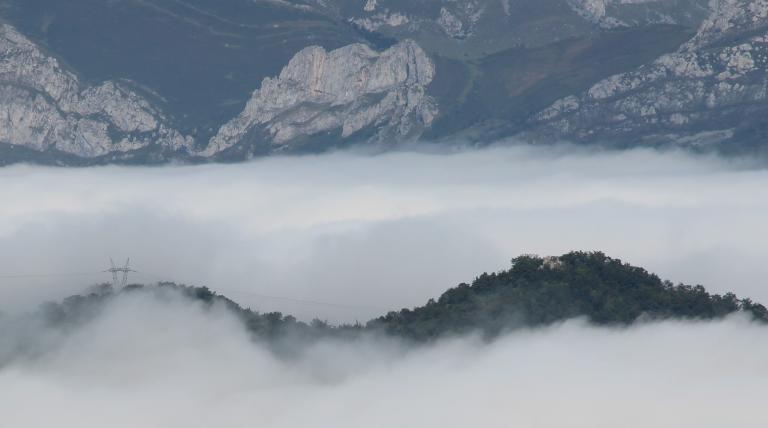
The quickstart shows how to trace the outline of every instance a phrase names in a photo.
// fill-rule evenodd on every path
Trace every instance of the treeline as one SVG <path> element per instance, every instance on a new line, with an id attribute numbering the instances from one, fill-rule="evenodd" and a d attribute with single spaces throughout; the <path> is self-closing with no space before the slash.
<path id="1" fill-rule="evenodd" d="M 745 311 L 758 320 L 768 323 L 768 311 L 764 306 L 728 293 L 724 295 L 710 294 L 701 286 L 675 285 L 641 268 L 629 265 L 598 252 L 572 252 L 559 257 L 544 257 L 525 255 L 513 259 L 511 269 L 498 273 L 482 274 L 471 284 L 461 284 L 423 306 L 389 313 L 368 323 L 368 328 L 380 328 L 390 334 L 421 340 L 426 340 L 450 333 L 462 333 L 478 329 L 490 337 L 508 329 L 540 326 L 575 317 L 585 317 L 592 323 L 599 325 L 628 325 L 643 317 L 650 319 L 715 319 L 740 311 Z"/>
<path id="2" fill-rule="evenodd" d="M 104 284 L 94 287 L 87 293 L 66 298 L 60 303 L 49 302 L 41 306 L 40 312 L 45 323 L 50 327 L 64 330 L 73 329 L 95 318 L 107 307 L 106 303 L 119 296 L 135 293 L 149 293 L 158 299 L 169 299 L 184 297 L 200 303 L 205 307 L 220 305 L 225 307 L 239 318 L 253 335 L 255 339 L 292 344 L 328 337 L 342 337 L 353 336 L 364 330 L 364 326 L 360 324 L 334 326 L 322 320 L 316 319 L 308 323 L 300 321 L 290 315 L 285 315 L 280 312 L 271 312 L 263 313 L 242 307 L 232 300 L 205 287 L 196 287 L 167 282 L 161 282 L 155 285 L 131 284 L 118 291 L 108 284 Z"/>
<path id="3" fill-rule="evenodd" d="M 166 282 L 151 286 L 133 285 L 116 292 L 108 286 L 97 287 L 88 294 L 70 297 L 59 303 L 46 304 L 42 310 L 48 324 L 68 328 L 91 319 L 104 307 L 102 303 L 122 293 L 151 292 L 163 296 L 181 294 L 206 305 L 220 304 L 226 306 L 241 319 L 249 331 L 259 340 L 300 342 L 326 337 L 349 337 L 364 332 L 375 332 L 416 341 L 428 341 L 445 335 L 478 331 L 490 339 L 502 332 L 516 328 L 541 326 L 577 317 L 584 317 L 595 325 L 629 325 L 640 319 L 714 319 L 742 311 L 759 321 L 768 323 L 768 310 L 762 305 L 729 293 L 722 295 L 708 293 L 703 286 L 675 285 L 641 268 L 632 266 L 598 252 L 572 252 L 559 257 L 520 256 L 512 260 L 512 267 L 506 271 L 480 275 L 470 284 L 461 284 L 446 291 L 437 300 L 431 299 L 423 306 L 390 312 L 365 324 L 333 326 L 321 320 L 306 323 L 279 312 L 262 313 L 245 308 L 205 287 L 192 287 Z"/>

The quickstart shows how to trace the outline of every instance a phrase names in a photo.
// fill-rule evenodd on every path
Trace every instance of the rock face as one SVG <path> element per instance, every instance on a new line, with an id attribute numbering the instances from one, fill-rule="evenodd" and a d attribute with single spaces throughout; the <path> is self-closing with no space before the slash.
<path id="1" fill-rule="evenodd" d="M 535 48 L 576 37 L 582 37 L 607 29 L 626 28 L 656 24 L 664 24 L 697 27 L 708 15 L 708 0 L 538 0 L 534 2 L 527 0 L 423 0 L 416 2 L 409 0 L 379 0 L 366 2 L 359 0 L 336 0 L 339 9 L 334 16 L 353 23 L 362 28 L 401 40 L 406 38 L 415 40 L 424 48 L 441 56 L 455 59 L 476 58 L 514 48 Z"/>
<path id="2" fill-rule="evenodd" d="M 293 148 L 298 140 L 324 133 L 331 133 L 340 141 L 351 139 L 379 142 L 390 142 L 418 138 L 438 112 L 435 100 L 425 93 L 435 74 L 435 66 L 426 54 L 414 41 L 403 41 L 379 53 L 362 44 L 352 44 L 329 52 L 320 47 L 312 46 L 299 51 L 276 78 L 266 78 L 239 115 L 223 125 L 207 144 L 200 150 L 196 150 L 195 141 L 170 127 L 165 116 L 146 99 L 121 82 L 109 81 L 90 87 L 8 24 L 0 27 L 0 142 L 41 152 L 60 152 L 84 158 L 93 158 L 148 149 L 159 151 L 165 160 L 177 157 L 213 158 L 235 146 L 244 147 L 247 154 L 252 146 L 259 145 L 263 152 Z"/>
<path id="3" fill-rule="evenodd" d="M 706 16 L 707 0 L 566 0 L 568 4 L 574 11 L 585 19 L 603 28 L 617 28 L 648 24 L 667 24 L 694 25 L 702 21 Z"/>
<path id="4" fill-rule="evenodd" d="M 637 70 L 612 76 L 596 83 L 584 93 L 562 98 L 530 119 L 538 133 L 546 136 L 579 140 L 627 141 L 697 145 L 724 142 L 738 136 L 741 129 L 750 125 L 755 115 L 765 111 L 768 98 L 768 32 L 764 29 L 754 36 L 755 29 L 765 26 L 768 13 L 768 3 L 761 0 L 712 2 L 714 7 L 711 17 L 704 21 L 696 35 L 677 52 L 665 55 Z"/>
<path id="5" fill-rule="evenodd" d="M 240 143 L 249 144 L 249 136 L 257 132 L 273 147 L 284 147 L 297 139 L 335 131 L 342 139 L 353 138 L 364 129 L 367 135 L 359 139 L 378 142 L 399 141 L 416 138 L 430 125 L 437 112 L 437 106 L 434 100 L 426 94 L 426 88 L 433 79 L 435 72 L 434 65 L 421 48 L 413 41 L 403 41 L 378 54 L 363 44 L 353 44 L 328 52 L 320 47 L 309 47 L 296 54 L 276 78 L 265 78 L 260 89 L 256 90 L 242 113 L 223 126 L 201 155 L 212 156 Z"/>
<path id="6" fill-rule="evenodd" d="M 8 25 L 0 25 L 0 142 L 26 147 L 39 151 L 58 151 L 86 158 L 100 156 L 116 152 L 130 152 L 152 145 L 159 145 L 171 151 L 177 151 L 189 146 L 191 142 L 172 129 L 163 124 L 164 118 L 149 102 L 120 83 L 108 81 L 96 86 L 84 86 L 74 74 L 61 67 L 57 60 L 44 54 L 37 46 Z"/>
<path id="7" fill-rule="evenodd" d="M 768 0 L 324 0 L 260 1 L 246 0 L 178 2 L 97 2 L 90 0 L 5 0 L 0 10 L 0 164 L 29 161 L 83 164 L 115 161 L 236 160 L 276 152 L 318 151 L 338 144 L 388 144 L 420 138 L 448 142 L 459 140 L 485 144 L 513 135 L 548 141 L 560 139 L 588 143 L 703 145 L 722 142 L 714 147 L 768 147 Z M 45 50 L 32 42 L 46 40 Z"/>
<path id="8" fill-rule="evenodd" d="M 683 46 L 685 50 L 690 51 L 704 47 L 721 39 L 759 29 L 768 24 L 768 0 L 710 0 L 711 13 L 701 25 L 695 37 Z"/>

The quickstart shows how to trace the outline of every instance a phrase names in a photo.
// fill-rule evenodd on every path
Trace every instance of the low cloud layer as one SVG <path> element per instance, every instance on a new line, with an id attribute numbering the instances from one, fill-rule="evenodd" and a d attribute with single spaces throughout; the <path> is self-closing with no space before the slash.
<path id="1" fill-rule="evenodd" d="M 16 166 L 0 170 L 0 426 L 19 428 L 48 426 L 109 427 L 408 427 L 580 427 L 761 428 L 768 426 L 764 403 L 768 387 L 768 329 L 738 316 L 715 322 L 656 322 L 623 329 L 594 328 L 577 319 L 543 329 L 513 332 L 488 345 L 469 335 L 418 348 L 373 336 L 350 342 L 322 341 L 297 354 L 277 358 L 265 345 L 253 342 L 243 326 L 224 308 L 208 310 L 183 299 L 160 300 L 143 293 L 124 295 L 108 304 L 100 317 L 67 335 L 16 317 L 47 299 L 57 299 L 111 278 L 103 271 L 110 255 L 119 261 L 130 255 L 137 271 L 130 279 L 146 283 L 165 279 L 207 286 L 259 311 L 280 310 L 307 319 L 317 316 L 334 322 L 365 320 L 391 309 L 416 305 L 477 274 L 507 268 L 510 258 L 521 253 L 559 254 L 575 249 L 599 249 L 676 281 L 705 284 L 712 291 L 730 291 L 768 303 L 765 218 L 768 207 L 768 172 L 737 161 L 645 150 L 594 153 L 572 148 L 509 147 L 454 153 L 402 152 L 370 157 L 346 152 L 318 156 L 269 158 L 239 165 L 64 169 Z"/>
<path id="2" fill-rule="evenodd" d="M 568 147 L 550 148 L 511 147 L 452 153 L 402 152 L 369 157 L 346 152 L 317 156 L 268 158 L 244 164 L 137 168 L 112 167 L 72 169 L 14 166 L 0 171 L 0 311 L 13 312 L 84 289 L 88 284 L 111 279 L 104 273 L 110 255 L 120 262 L 130 255 L 138 272 L 130 278 L 138 283 L 166 279 L 210 287 L 260 311 L 281 310 L 307 320 L 315 316 L 333 321 L 364 321 L 387 310 L 416 305 L 477 274 L 507 268 L 510 258 L 521 253 L 558 254 L 576 249 L 598 250 L 644 267 L 674 281 L 700 283 L 717 292 L 730 291 L 768 302 L 765 218 L 768 207 L 768 171 L 717 158 L 639 150 L 620 152 L 589 152 Z M 16 274 L 48 274 L 52 277 L 20 277 Z"/>
<path id="3" fill-rule="evenodd" d="M 488 345 L 470 337 L 456 338 L 414 350 L 368 338 L 352 342 L 323 342 L 292 358 L 277 358 L 263 346 L 250 341 L 242 326 L 221 307 L 210 311 L 183 300 L 161 301 L 144 294 L 134 294 L 112 301 L 100 317 L 70 335 L 53 339 L 36 359 L 24 358 L 0 368 L 0 420 L 3 426 L 18 428 L 51 426 L 104 427 L 276 427 L 287 428 L 313 426 L 356 427 L 422 426 L 427 427 L 586 427 L 762 428 L 768 424 L 764 403 L 768 385 L 768 329 L 738 317 L 716 322 L 667 322 L 646 324 L 619 330 L 589 327 L 577 320 L 543 329 L 511 333 Z"/>

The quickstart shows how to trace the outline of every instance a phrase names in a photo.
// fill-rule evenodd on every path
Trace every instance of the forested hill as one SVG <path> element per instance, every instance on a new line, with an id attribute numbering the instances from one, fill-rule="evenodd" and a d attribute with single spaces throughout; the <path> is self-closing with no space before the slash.
<path id="1" fill-rule="evenodd" d="M 708 293 L 702 286 L 674 285 L 641 268 L 629 265 L 598 252 L 572 252 L 559 257 L 520 256 L 514 259 L 512 268 L 503 272 L 481 275 L 471 284 L 461 284 L 421 307 L 392 312 L 368 323 L 368 328 L 381 328 L 389 333 L 419 340 L 424 340 L 450 333 L 480 330 L 490 336 L 511 328 L 544 325 L 571 318 L 582 316 L 597 325 L 628 325 L 642 317 L 658 319 L 674 318 L 689 319 L 714 319 L 739 311 L 747 311 L 760 321 L 768 322 L 768 309 L 748 299 L 740 299 L 731 293 L 720 295 Z"/>
<path id="2" fill-rule="evenodd" d="M 43 312 L 50 325 L 69 326 L 86 321 L 104 307 L 103 303 L 123 293 L 177 291 L 206 305 L 217 303 L 226 305 L 240 317 L 251 332 L 258 338 L 275 340 L 286 336 L 310 339 L 329 336 L 352 335 L 365 331 L 383 332 L 387 334 L 417 341 L 426 341 L 450 334 L 479 331 L 490 338 L 503 331 L 523 327 L 541 326 L 576 317 L 585 317 L 595 325 L 628 325 L 641 318 L 654 319 L 715 319 L 740 311 L 746 312 L 759 321 L 768 323 L 768 309 L 748 299 L 740 299 L 731 293 L 721 295 L 708 293 L 702 286 L 674 285 L 641 268 L 632 266 L 598 252 L 572 252 L 559 257 L 543 257 L 526 255 L 515 258 L 511 269 L 501 272 L 481 275 L 470 284 L 462 284 L 448 290 L 436 300 L 430 299 L 424 306 L 392 312 L 362 325 L 331 326 L 319 320 L 305 323 L 277 312 L 264 314 L 243 308 L 234 302 L 203 287 L 191 287 L 167 283 L 150 286 L 130 286 L 116 293 L 106 286 L 87 295 L 70 297 L 61 303 L 45 305 Z"/>

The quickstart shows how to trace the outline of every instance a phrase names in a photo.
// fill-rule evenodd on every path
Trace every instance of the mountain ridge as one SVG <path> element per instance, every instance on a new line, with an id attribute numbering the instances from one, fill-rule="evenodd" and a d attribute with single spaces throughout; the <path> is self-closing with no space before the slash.
<path id="1" fill-rule="evenodd" d="M 479 276 L 470 284 L 462 283 L 422 306 L 390 312 L 363 324 L 333 326 L 319 319 L 306 323 L 279 312 L 260 313 L 240 306 L 235 302 L 204 287 L 192 287 L 162 282 L 155 286 L 131 285 L 117 292 L 108 285 L 98 287 L 88 294 L 72 296 L 59 303 L 45 303 L 40 312 L 48 325 L 58 329 L 74 328 L 96 317 L 109 301 L 123 293 L 148 292 L 165 299 L 169 296 L 163 292 L 171 291 L 206 306 L 221 305 L 234 313 L 257 340 L 282 342 L 289 340 L 310 341 L 327 337 L 351 337 L 363 333 L 374 333 L 420 343 L 450 336 L 478 332 L 489 339 L 514 329 L 540 327 L 581 317 L 596 326 L 628 326 L 640 321 L 675 319 L 711 320 L 737 313 L 745 313 L 757 322 L 768 324 L 768 308 L 749 299 L 741 299 L 730 293 L 722 295 L 708 293 L 702 286 L 676 285 L 642 269 L 609 257 L 600 252 L 572 252 L 558 257 L 544 257 L 525 255 L 513 259 L 513 266 L 508 270 Z"/>
<path id="2" fill-rule="evenodd" d="M 515 0 L 430 0 L 416 5 L 402 0 L 338 1 L 297 1 L 123 0 L 108 3 L 75 0 L 66 8 L 52 0 L 11 0 L 0 11 L 4 44 L 0 45 L 0 112 L 0 143 L 3 153 L 18 149 L 17 155 L 3 155 L 2 164 L 27 161 L 68 165 L 233 160 L 284 152 L 315 152 L 338 146 L 373 144 L 386 148 L 417 139 L 447 144 L 458 139 L 483 144 L 510 137 L 534 143 L 568 140 L 581 144 L 607 144 L 625 147 L 662 145 L 735 153 L 764 152 L 764 117 L 768 104 L 768 4 L 763 0 L 700 1 L 546 0 L 534 4 Z M 355 87 L 350 83 L 378 69 L 379 80 L 397 83 L 385 90 Z M 298 71 L 308 53 L 336 65 L 318 73 Z M 362 59 L 400 58 L 386 66 Z M 29 73 L 31 59 L 46 76 Z M 332 96 L 314 91 L 320 81 Z"/>

